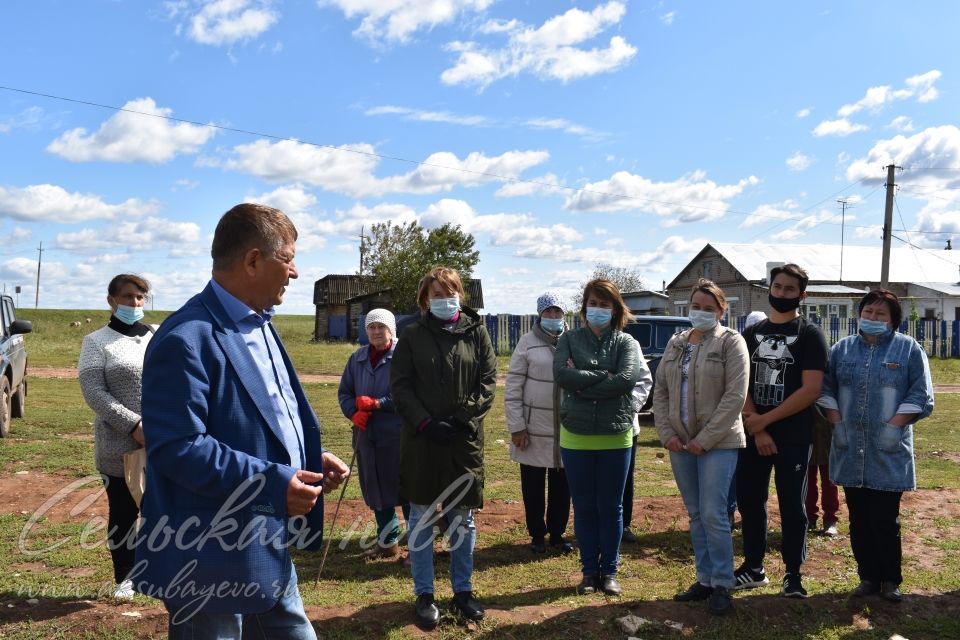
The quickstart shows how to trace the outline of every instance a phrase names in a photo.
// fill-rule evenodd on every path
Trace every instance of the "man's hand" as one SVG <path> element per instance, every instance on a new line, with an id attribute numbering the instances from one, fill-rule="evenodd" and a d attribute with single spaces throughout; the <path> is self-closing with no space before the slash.
<path id="1" fill-rule="evenodd" d="M 705 453 L 705 449 L 695 440 L 691 440 L 687 445 L 686 449 L 690 453 L 696 455 L 701 455 Z"/>
<path id="2" fill-rule="evenodd" d="M 511 434 L 511 441 L 517 448 L 523 451 L 529 446 L 529 435 L 527 430 L 523 430 Z"/>
<path id="3" fill-rule="evenodd" d="M 142 446 L 146 445 L 145 444 L 144 434 L 142 425 L 142 421 L 137 423 L 137 425 L 133 432 L 131 432 L 131 435 L 136 442 Z"/>
<path id="4" fill-rule="evenodd" d="M 680 452 L 684 450 L 684 446 L 682 442 L 678 436 L 674 434 L 667 442 L 664 447 L 669 450 L 675 452 Z"/>
<path id="5" fill-rule="evenodd" d="M 842 417 L 839 411 L 835 409 L 824 409 L 823 412 L 826 419 L 832 424 L 837 424 L 842 422 Z"/>
<path id="6" fill-rule="evenodd" d="M 762 456 L 769 456 L 778 453 L 778 451 L 772 437 L 763 430 L 755 435 L 755 442 L 758 452 Z"/>
<path id="7" fill-rule="evenodd" d="M 766 415 L 768 414 L 750 413 L 742 413 L 744 426 L 748 433 L 755 436 L 766 429 L 770 422 Z"/>
<path id="8" fill-rule="evenodd" d="M 350 470 L 344 462 L 336 456 L 329 452 L 324 452 L 322 456 L 323 482 L 323 489 L 328 492 L 337 488 L 350 476 Z"/>
<path id="9" fill-rule="evenodd" d="M 293 516 L 306 515 L 313 508 L 323 492 L 323 488 L 319 486 L 310 486 L 314 483 L 318 483 L 324 480 L 325 475 L 301 469 L 296 471 L 288 486 L 286 498 L 288 515 Z"/>

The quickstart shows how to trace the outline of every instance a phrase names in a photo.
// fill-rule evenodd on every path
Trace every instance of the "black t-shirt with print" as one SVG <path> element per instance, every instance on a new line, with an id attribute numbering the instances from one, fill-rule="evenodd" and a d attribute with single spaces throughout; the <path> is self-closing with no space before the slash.
<path id="1" fill-rule="evenodd" d="M 802 386 L 802 371 L 807 370 L 825 371 L 828 359 L 828 348 L 823 334 L 817 326 L 799 315 L 789 322 L 781 324 L 765 320 L 758 323 L 745 330 L 742 334 L 750 354 L 750 368 L 749 395 L 760 414 L 771 411 Z M 776 444 L 811 444 L 814 415 L 812 406 L 767 426 L 766 432 L 774 439 Z"/>

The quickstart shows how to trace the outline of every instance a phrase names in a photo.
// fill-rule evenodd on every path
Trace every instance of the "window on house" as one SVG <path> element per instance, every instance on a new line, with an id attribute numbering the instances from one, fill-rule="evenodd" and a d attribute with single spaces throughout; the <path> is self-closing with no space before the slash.
<path id="1" fill-rule="evenodd" d="M 712 261 L 704 261 L 702 264 L 702 269 L 703 277 L 707 279 L 713 279 L 713 266 Z"/>

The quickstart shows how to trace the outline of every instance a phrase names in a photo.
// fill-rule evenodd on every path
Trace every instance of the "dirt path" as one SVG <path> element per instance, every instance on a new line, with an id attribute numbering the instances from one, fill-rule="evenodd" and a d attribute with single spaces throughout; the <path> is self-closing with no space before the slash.
<path id="1" fill-rule="evenodd" d="M 477 638 L 508 638 L 527 625 L 536 624 L 548 638 L 573 624 L 595 623 L 631 613 L 651 620 L 680 622 L 685 629 L 677 637 L 690 635 L 708 622 L 706 610 L 666 600 L 634 599 L 613 600 L 601 599 L 540 603 L 538 595 L 553 591 L 542 584 L 518 600 L 509 597 L 487 599 L 488 615 L 496 624 L 485 623 L 461 635 Z M 33 603 L 11 592 L 0 595 L 0 636 L 5 625 L 26 622 L 56 621 L 59 628 L 70 628 L 71 638 L 106 628 L 132 630 L 137 637 L 164 636 L 168 618 L 161 604 L 140 599 L 131 603 L 116 603 L 106 598 L 92 599 L 86 594 L 76 597 L 38 597 Z M 50 501 L 55 494 L 77 478 L 32 471 L 25 473 L 4 473 L 0 478 L 0 515 L 30 514 L 45 506 L 45 524 L 107 516 L 106 500 L 96 479 L 70 493 L 65 500 Z M 939 518 L 960 519 L 960 490 L 922 490 L 905 494 L 901 511 L 905 517 L 904 553 L 911 571 L 936 568 L 948 551 L 924 542 Z M 406 622 L 412 617 L 405 593 L 398 601 L 379 604 L 306 606 L 307 615 L 325 635 L 355 635 L 360 630 L 399 629 L 403 637 L 432 637 Z M 634 522 L 641 538 L 660 539 L 658 535 L 684 523 L 686 516 L 680 497 L 643 498 L 636 501 Z M 891 615 L 921 618 L 951 610 L 960 615 L 960 591 L 944 593 L 912 591 L 894 614 L 881 609 L 871 614 L 875 621 Z M 516 501 L 489 501 L 477 515 L 478 529 L 486 535 L 518 530 L 524 521 L 523 505 Z M 753 595 L 736 599 L 739 613 L 770 619 L 797 615 L 795 603 L 773 595 Z M 805 573 L 814 579 L 830 580 L 843 562 L 836 557 L 847 552 L 849 541 L 843 536 L 823 542 L 828 547 L 817 552 L 805 567 Z M 629 573 L 656 575 L 661 550 L 643 542 L 621 548 Z M 15 551 L 7 570 L 13 573 L 36 571 L 59 572 L 68 584 L 69 578 L 90 575 L 84 567 L 69 569 L 53 568 Z M 851 613 L 843 598 L 814 593 L 808 603 L 816 602 L 819 613 L 840 625 L 849 625 Z M 352 522 L 356 517 L 370 518 L 370 512 L 360 500 L 348 500 L 344 502 L 338 522 Z M 503 548 L 477 548 L 477 567 L 499 562 L 496 556 L 505 552 Z M 774 495 L 770 507 L 770 528 L 780 527 Z M 518 548 L 527 541 L 517 540 Z"/>
<path id="2" fill-rule="evenodd" d="M 73 368 L 34 367 L 29 370 L 29 375 L 39 378 L 52 378 L 69 379 L 78 377 L 77 370 Z M 301 374 L 299 377 L 302 383 L 333 384 L 339 384 L 340 376 L 336 375 L 316 374 Z M 935 393 L 960 393 L 960 384 L 935 384 Z M 505 382 L 505 376 L 499 375 L 496 382 L 502 386 Z"/>

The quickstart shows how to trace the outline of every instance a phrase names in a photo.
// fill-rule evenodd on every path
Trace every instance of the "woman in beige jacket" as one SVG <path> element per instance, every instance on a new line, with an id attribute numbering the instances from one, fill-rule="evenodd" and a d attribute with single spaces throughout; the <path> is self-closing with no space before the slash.
<path id="1" fill-rule="evenodd" d="M 559 451 L 559 421 L 560 389 L 554 382 L 553 363 L 557 342 L 565 327 L 562 299 L 556 293 L 546 292 L 537 299 L 538 317 L 532 329 L 521 337 L 513 353 L 507 375 L 504 397 L 507 426 L 511 436 L 510 455 L 512 460 L 520 464 L 521 489 L 528 531 L 531 537 L 531 552 L 540 554 L 546 551 L 546 537 L 548 533 L 551 548 L 561 553 L 572 553 L 573 545 L 562 538 L 569 521 L 570 494 Z M 544 499 L 546 481 L 546 505 Z"/>
<path id="2" fill-rule="evenodd" d="M 691 587 L 675 596 L 676 601 L 709 600 L 709 612 L 719 615 L 727 613 L 732 606 L 729 590 L 734 584 L 733 550 L 727 508 L 728 489 L 736 468 L 739 450 L 746 445 L 741 415 L 748 388 L 749 360 L 745 342 L 737 332 L 718 323 L 728 309 L 723 291 L 710 280 L 700 279 L 691 296 L 689 315 L 693 328 L 676 335 L 670 340 L 658 368 L 654 396 L 655 426 L 662 445 L 669 450 L 674 476 L 688 512 L 698 580 Z"/>

